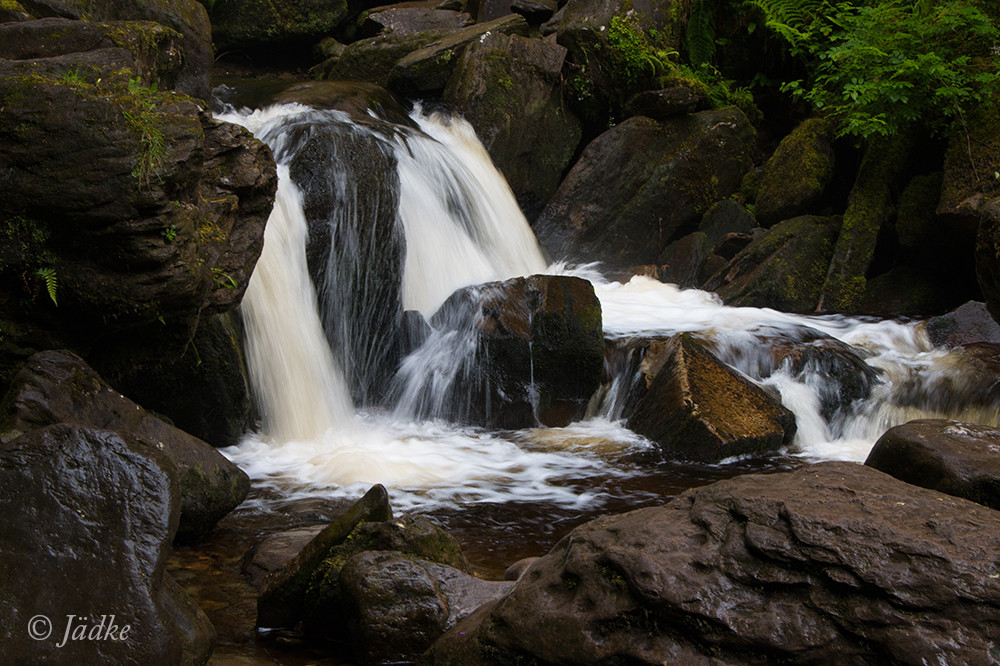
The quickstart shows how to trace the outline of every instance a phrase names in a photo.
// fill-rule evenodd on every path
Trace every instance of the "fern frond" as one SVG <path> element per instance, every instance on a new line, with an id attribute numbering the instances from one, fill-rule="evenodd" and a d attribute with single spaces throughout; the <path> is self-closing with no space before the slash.
<path id="1" fill-rule="evenodd" d="M 717 7 L 717 0 L 693 0 L 686 28 L 686 46 L 689 59 L 693 66 L 697 67 L 703 64 L 710 64 L 715 53 L 715 19 Z"/>
<path id="2" fill-rule="evenodd" d="M 50 266 L 46 268 L 40 268 L 35 271 L 36 275 L 41 278 L 45 283 L 48 295 L 49 295 L 53 303 L 58 307 L 57 296 L 57 281 L 56 270 Z"/>
<path id="3" fill-rule="evenodd" d="M 809 37 L 812 31 L 817 28 L 829 6 L 827 0 L 745 0 L 745 4 L 761 11 L 765 19 L 765 26 L 772 30 L 795 47 Z"/>

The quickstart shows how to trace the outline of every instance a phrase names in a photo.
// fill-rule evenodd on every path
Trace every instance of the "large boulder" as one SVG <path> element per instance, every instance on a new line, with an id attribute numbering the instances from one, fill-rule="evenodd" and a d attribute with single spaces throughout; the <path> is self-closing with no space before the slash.
<path id="1" fill-rule="evenodd" d="M 566 258 L 581 262 L 600 261 L 613 269 L 655 263 L 661 252 L 684 227 L 695 225 L 711 206 L 734 192 L 749 167 L 755 132 L 744 115 L 733 106 L 722 110 L 701 112 L 663 122 L 635 116 L 607 131 L 588 145 L 534 225 L 537 236 L 554 259 Z"/>
<path id="2" fill-rule="evenodd" d="M 991 316 L 984 302 L 969 301 L 955 310 L 928 320 L 925 325 L 925 330 L 931 343 L 938 347 L 951 348 L 966 344 L 980 342 L 1000 343 L 1000 325 Z"/>
<path id="3" fill-rule="evenodd" d="M 704 288 L 718 293 L 728 305 L 737 306 L 767 307 L 787 312 L 812 313 L 817 307 L 840 230 L 840 218 L 804 216 L 779 223 L 745 247 L 729 264 L 719 270 L 703 284 Z"/>
<path id="4" fill-rule="evenodd" d="M 467 358 L 463 376 L 451 386 L 453 408 L 448 416 L 472 423 L 510 428 L 531 427 L 539 423 L 552 427 L 563 426 L 581 416 L 591 396 L 600 385 L 604 360 L 604 343 L 600 303 L 590 283 L 575 277 L 538 275 L 461 289 L 454 293 L 435 315 L 432 322 L 438 329 L 468 331 L 473 337 L 473 353 Z"/>
<path id="5" fill-rule="evenodd" d="M 441 30 L 432 30 L 418 33 L 396 32 L 383 33 L 373 37 L 360 39 L 347 45 L 341 52 L 326 59 L 309 70 L 310 76 L 317 79 L 346 80 L 386 85 L 396 63 L 406 56 L 435 42 L 448 32 Z"/>
<path id="6" fill-rule="evenodd" d="M 397 7 L 390 6 L 374 9 L 361 15 L 361 37 L 373 37 L 380 34 L 415 34 L 435 30 L 457 30 L 468 26 L 474 21 L 468 13 L 447 9 L 434 8 L 429 6 L 407 6 Z"/>
<path id="7" fill-rule="evenodd" d="M 596 520 L 578 528 L 526 571 L 510 593 L 461 622 L 434 645 L 421 662 L 433 666 L 474 666 L 512 663 L 677 665 L 864 664 L 926 664 L 929 655 L 947 664 L 985 664 L 995 661 L 1000 621 L 1000 572 L 996 568 L 1000 553 L 1000 514 L 964 500 L 908 485 L 876 470 L 852 463 L 825 463 L 786 473 L 744 476 L 688 491 L 666 505 Z"/>
<path id="8" fill-rule="evenodd" d="M 171 324 L 194 331 L 200 315 L 230 310 L 240 302 L 263 244 L 263 228 L 273 203 L 276 175 L 270 151 L 243 128 L 218 121 L 193 99 L 176 92 L 159 92 L 119 64 L 113 49 L 81 55 L 84 59 L 110 51 L 109 57 L 80 66 L 62 59 L 60 73 L 48 70 L 46 60 L 0 61 L 0 93 L 7 102 L 0 120 L 0 134 L 7 137 L 0 147 L 0 197 L 6 202 L 0 217 L 0 304 L 1 318 L 35 331 L 33 337 L 17 340 L 25 349 L 38 348 L 39 328 L 68 348 L 86 351 L 117 333 Z M 160 354 L 180 352 L 161 349 Z"/>
<path id="9" fill-rule="evenodd" d="M 834 163 L 834 124 L 824 119 L 814 118 L 804 122 L 794 129 L 780 144 L 765 166 L 756 203 L 755 214 L 762 226 L 768 227 L 780 221 L 816 211 L 811 209 L 821 198 L 833 175 Z"/>
<path id="10" fill-rule="evenodd" d="M 178 523 L 178 480 L 172 464 L 160 452 L 126 435 L 64 423 L 35 430 L 0 446 L 0 513 L 3 517 L 0 532 L 0 595 L 4 600 L 4 619 L 0 627 L 5 662 L 16 664 L 40 663 L 129 665 L 140 663 L 193 666 L 205 664 L 215 644 L 215 631 L 201 610 L 166 572 L 167 555 Z"/>
<path id="11" fill-rule="evenodd" d="M 444 99 L 458 108 L 472 125 L 497 168 L 502 172 L 521 206 L 531 218 L 538 213 L 556 190 L 581 138 L 580 122 L 563 106 L 559 87 L 566 50 L 559 45 L 536 39 L 491 32 L 465 49 L 444 93 Z"/>
<path id="12" fill-rule="evenodd" d="M 980 208 L 981 217 L 975 244 L 975 266 L 977 278 L 988 309 L 994 320 L 1000 322 L 1000 258 L 1000 202 L 1000 198 L 992 198 Z"/>
<path id="13" fill-rule="evenodd" d="M 254 59 L 258 54 L 287 57 L 292 54 L 302 57 L 323 38 L 333 34 L 349 16 L 348 0 L 305 0 L 294 2 L 275 2 L 271 0 L 224 0 L 212 3 L 212 36 L 218 52 L 239 51 Z"/>
<path id="14" fill-rule="evenodd" d="M 993 509 L 1000 509 L 1000 430 L 990 426 L 936 419 L 910 421 L 903 425 L 892 428 L 880 437 L 867 457 L 865 464 L 910 484 L 964 498 Z"/>
<path id="15" fill-rule="evenodd" d="M 511 587 L 513 583 L 483 581 L 450 566 L 407 556 L 395 551 L 365 551 L 348 559 L 340 574 L 340 587 L 351 641 L 356 657 L 364 663 L 373 664 L 398 663 L 415 659 L 443 634 L 481 605 L 496 600 Z"/>
<path id="16" fill-rule="evenodd" d="M 794 415 L 744 376 L 724 364 L 690 335 L 683 334 L 666 340 L 652 341 L 645 350 L 640 367 L 641 380 L 626 418 L 629 428 L 655 442 L 669 454 L 685 459 L 714 462 L 733 456 L 771 452 L 791 442 L 796 430 Z"/>
<path id="17" fill-rule="evenodd" d="M 72 423 L 115 432 L 154 451 L 162 452 L 176 466 L 180 497 L 180 522 L 176 538 L 183 542 L 192 541 L 210 531 L 217 521 L 241 503 L 249 492 L 250 482 L 246 474 L 207 444 L 164 422 L 113 390 L 76 355 L 63 351 L 48 351 L 33 355 L 16 376 L 0 413 L 0 441 L 8 441 L 24 433 L 53 424 Z"/>

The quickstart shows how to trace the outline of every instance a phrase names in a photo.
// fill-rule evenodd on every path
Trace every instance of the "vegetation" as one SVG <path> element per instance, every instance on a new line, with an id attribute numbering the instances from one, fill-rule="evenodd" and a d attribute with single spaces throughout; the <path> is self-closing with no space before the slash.
<path id="1" fill-rule="evenodd" d="M 148 185 L 151 175 L 162 165 L 166 152 L 167 140 L 156 112 L 159 99 L 155 84 L 149 87 L 143 86 L 138 78 L 129 78 L 128 83 L 128 93 L 134 104 L 133 108 L 123 110 L 123 115 L 131 129 L 140 136 L 140 155 L 132 174 L 142 185 Z"/>

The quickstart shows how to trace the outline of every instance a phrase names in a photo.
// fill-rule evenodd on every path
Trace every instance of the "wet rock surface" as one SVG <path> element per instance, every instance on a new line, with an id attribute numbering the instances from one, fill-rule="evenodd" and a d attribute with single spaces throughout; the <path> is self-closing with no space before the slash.
<path id="1" fill-rule="evenodd" d="M 0 590 L 7 606 L 2 631 L 4 658 L 12 663 L 68 663 L 204 665 L 215 645 L 215 631 L 205 616 L 166 572 L 166 559 L 179 519 L 178 479 L 174 466 L 162 453 L 127 435 L 76 425 L 59 424 L 37 429 L 0 445 L 0 510 L 5 518 L 0 535 L 0 556 L 6 564 L 0 573 Z M 67 622 L 76 623 L 63 643 Z M 50 623 L 37 619 L 46 615 Z"/>
<path id="2" fill-rule="evenodd" d="M 578 528 L 526 571 L 514 588 L 496 603 L 482 608 L 439 640 L 423 658 L 426 664 L 507 664 L 527 660 L 538 663 L 727 664 L 923 664 L 930 653 L 952 664 L 988 663 L 997 659 L 1000 542 L 1000 514 L 966 501 L 906 484 L 875 470 L 852 463 L 822 463 L 789 473 L 745 476 L 689 491 L 666 505 L 597 520 Z"/>
<path id="3" fill-rule="evenodd" d="M 1000 430 L 989 426 L 938 419 L 920 419 L 892 428 L 880 437 L 869 454 L 865 464 L 908 483 L 969 500 L 993 509 L 1000 509 Z"/>
<path id="4" fill-rule="evenodd" d="M 7 442 L 25 433 L 58 423 L 74 423 L 115 432 L 169 459 L 176 467 L 180 505 L 180 522 L 175 535 L 179 541 L 192 541 L 210 531 L 217 521 L 241 503 L 249 491 L 250 483 L 246 474 L 206 443 L 166 423 L 112 389 L 76 355 L 63 351 L 48 351 L 34 355 L 16 376 L 0 413 L 0 440 Z"/>

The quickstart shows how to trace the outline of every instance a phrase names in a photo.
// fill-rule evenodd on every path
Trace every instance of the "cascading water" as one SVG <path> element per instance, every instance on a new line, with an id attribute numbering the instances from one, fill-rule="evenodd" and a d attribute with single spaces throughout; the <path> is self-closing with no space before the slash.
<path id="1" fill-rule="evenodd" d="M 940 416 L 997 424 L 995 400 L 962 398 L 963 371 L 947 351 L 932 348 L 918 323 L 796 316 L 768 310 L 724 307 L 714 295 L 637 277 L 625 284 L 605 280 L 592 268 L 545 267 L 536 242 L 504 182 L 464 121 L 414 113 L 415 128 L 353 122 L 344 114 L 288 105 L 252 113 L 230 114 L 224 118 L 245 125 L 270 144 L 281 166 L 278 200 L 267 229 L 264 251 L 243 304 L 254 385 L 265 416 L 263 432 L 226 451 L 260 484 L 270 484 L 285 494 L 357 494 L 364 484 L 383 482 L 400 508 L 447 506 L 528 502 L 541 507 L 546 529 L 554 529 L 556 508 L 566 516 L 637 505 L 638 500 L 663 497 L 664 467 L 646 468 L 640 461 L 652 445 L 618 423 L 625 395 L 635 379 L 626 361 L 593 401 L 589 418 L 566 428 L 494 433 L 449 424 L 441 418 L 456 415 L 450 394 L 476 348 L 471 319 L 436 327 L 421 347 L 402 360 L 391 392 L 391 409 L 354 410 L 349 386 L 365 382 L 373 334 L 357 323 L 382 320 L 352 311 L 352 296 L 368 285 L 356 267 L 363 249 L 331 250 L 315 294 L 310 279 L 306 247 L 307 225 L 293 163 L 308 139 L 323 132 L 375 141 L 399 182 L 392 199 L 364 202 L 347 186 L 355 176 L 340 175 L 330 191 L 347 201 L 330 220 L 377 209 L 385 218 L 389 237 L 401 228 L 405 241 L 405 261 L 398 283 L 377 298 L 399 298 L 404 307 L 430 316 L 456 288 L 537 273 L 571 274 L 591 280 L 602 305 L 605 335 L 610 341 L 688 332 L 705 341 L 722 360 L 775 392 L 796 415 L 798 430 L 791 455 L 805 458 L 862 460 L 880 433 L 912 418 Z M 830 407 L 831 394 L 851 395 L 820 361 L 792 365 L 767 352 L 773 345 L 792 344 L 845 348 L 867 382 L 863 397 Z M 720 467 L 685 468 L 678 488 L 733 474 L 742 461 Z M 350 237 L 333 223 L 324 242 L 335 245 Z M 328 342 L 369 351 L 353 355 L 330 349 Z M 331 166 L 323 174 L 341 174 L 342 166 Z"/>

